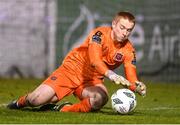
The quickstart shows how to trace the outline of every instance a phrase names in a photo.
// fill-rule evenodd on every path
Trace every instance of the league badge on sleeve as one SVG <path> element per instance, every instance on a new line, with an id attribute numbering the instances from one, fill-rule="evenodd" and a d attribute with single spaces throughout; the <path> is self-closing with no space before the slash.
<path id="1" fill-rule="evenodd" d="M 133 52 L 133 58 L 134 58 L 131 63 L 134 65 L 136 65 L 136 55 L 134 50 Z"/>
<path id="2" fill-rule="evenodd" d="M 92 36 L 92 41 L 97 43 L 100 44 L 101 44 L 101 38 L 102 32 L 98 31 Z"/>

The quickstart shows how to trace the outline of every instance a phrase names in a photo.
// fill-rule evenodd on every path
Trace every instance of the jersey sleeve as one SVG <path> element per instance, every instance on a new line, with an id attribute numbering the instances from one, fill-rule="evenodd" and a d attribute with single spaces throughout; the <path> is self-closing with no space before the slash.
<path id="1" fill-rule="evenodd" d="M 91 66 L 95 68 L 100 74 L 105 75 L 105 74 L 108 69 L 108 68 L 104 62 L 103 63 L 102 54 L 102 45 L 104 41 L 105 40 L 104 35 L 101 31 L 96 31 L 98 30 L 91 32 L 90 37 L 89 35 L 89 40 L 88 53 Z"/>
<path id="2" fill-rule="evenodd" d="M 130 87 L 131 90 L 135 90 L 136 86 L 135 85 L 135 81 L 138 81 L 136 70 L 136 59 L 135 50 L 134 49 L 129 51 L 128 51 L 127 55 L 126 55 L 124 63 L 124 67 L 125 73 L 127 80 L 129 80 L 132 84 Z"/>

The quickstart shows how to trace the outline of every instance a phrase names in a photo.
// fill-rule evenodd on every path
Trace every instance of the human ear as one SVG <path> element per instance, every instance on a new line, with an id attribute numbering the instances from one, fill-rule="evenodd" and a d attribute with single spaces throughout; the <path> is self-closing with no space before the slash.
<path id="1" fill-rule="evenodd" d="M 114 20 L 112 23 L 112 27 L 115 28 L 116 22 Z"/>

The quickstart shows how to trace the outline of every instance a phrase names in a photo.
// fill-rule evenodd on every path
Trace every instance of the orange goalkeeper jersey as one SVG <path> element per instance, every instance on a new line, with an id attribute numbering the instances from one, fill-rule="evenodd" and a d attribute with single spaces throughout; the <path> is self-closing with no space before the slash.
<path id="1" fill-rule="evenodd" d="M 137 80 L 136 69 L 135 63 L 136 63 L 135 51 L 132 45 L 129 40 L 126 41 L 122 43 L 116 42 L 118 41 L 113 41 L 111 37 L 111 27 L 99 27 L 95 29 L 87 36 L 87 37 L 84 42 L 81 46 L 74 49 L 66 56 L 61 66 L 62 67 L 67 71 L 63 72 L 76 84 L 81 84 L 85 82 L 100 80 L 102 80 L 104 77 L 105 72 L 109 69 L 113 70 L 118 67 L 122 64 L 124 64 L 125 74 L 127 79 L 132 83 L 133 83 Z"/>

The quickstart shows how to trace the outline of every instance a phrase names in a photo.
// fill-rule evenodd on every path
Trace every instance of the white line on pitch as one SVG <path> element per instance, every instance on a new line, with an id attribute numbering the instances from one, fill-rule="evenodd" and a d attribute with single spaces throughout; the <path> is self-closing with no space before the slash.
<path id="1" fill-rule="evenodd" d="M 153 108 L 141 108 L 137 110 L 173 110 L 180 109 L 180 107 L 155 107 Z"/>

